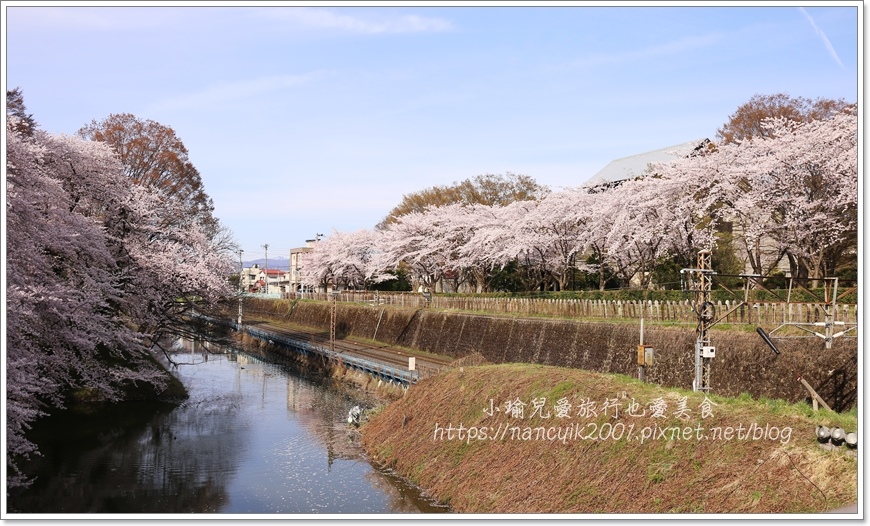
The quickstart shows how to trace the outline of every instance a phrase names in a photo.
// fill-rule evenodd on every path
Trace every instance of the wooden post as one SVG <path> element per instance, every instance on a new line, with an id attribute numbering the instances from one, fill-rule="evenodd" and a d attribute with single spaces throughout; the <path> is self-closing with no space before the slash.
<path id="1" fill-rule="evenodd" d="M 645 361 L 644 346 L 643 342 L 644 338 L 644 320 L 643 315 L 641 315 L 640 322 L 640 334 L 638 350 L 638 378 L 640 381 L 645 382 Z"/>
<path id="2" fill-rule="evenodd" d="M 818 394 L 810 385 L 806 380 L 799 376 L 798 379 L 801 383 L 806 389 L 809 393 L 813 401 L 813 406 L 814 410 L 818 411 L 818 404 L 821 404 L 826 410 L 833 411 L 830 407 Z"/>

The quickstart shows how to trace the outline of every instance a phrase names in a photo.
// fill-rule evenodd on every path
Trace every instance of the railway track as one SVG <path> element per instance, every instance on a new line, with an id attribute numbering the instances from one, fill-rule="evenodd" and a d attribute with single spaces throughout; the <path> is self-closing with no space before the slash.
<path id="1" fill-rule="evenodd" d="M 409 358 L 413 357 L 415 361 L 415 370 L 419 372 L 421 377 L 430 376 L 450 366 L 453 359 L 449 357 L 443 357 L 397 349 L 389 346 L 374 346 L 338 339 L 334 343 L 334 352 L 340 355 L 366 360 L 398 369 L 408 370 L 409 364 Z M 290 328 L 264 321 L 250 322 L 246 325 L 278 335 L 285 338 L 332 351 L 333 345 L 328 335 L 321 332 Z"/>

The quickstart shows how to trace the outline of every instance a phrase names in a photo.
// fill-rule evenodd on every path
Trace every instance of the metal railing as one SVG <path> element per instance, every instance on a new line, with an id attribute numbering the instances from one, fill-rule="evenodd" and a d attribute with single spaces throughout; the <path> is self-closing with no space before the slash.
<path id="1" fill-rule="evenodd" d="M 255 337 L 273 344 L 278 344 L 301 352 L 305 354 L 312 354 L 321 356 L 334 363 L 362 371 L 380 379 L 397 381 L 405 386 L 416 383 L 419 379 L 419 372 L 407 370 L 401 368 L 331 350 L 325 347 L 309 342 L 289 337 L 259 328 L 241 325 L 241 329 L 236 323 L 232 323 L 233 327 Z"/>

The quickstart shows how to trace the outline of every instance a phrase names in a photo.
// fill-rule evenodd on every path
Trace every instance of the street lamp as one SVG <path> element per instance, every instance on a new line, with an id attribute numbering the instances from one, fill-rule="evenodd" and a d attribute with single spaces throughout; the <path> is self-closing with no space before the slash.
<path id="1" fill-rule="evenodd" d="M 268 244 L 265 244 L 261 246 L 265 249 L 265 269 L 266 279 L 265 278 L 266 289 L 265 291 L 267 295 L 269 293 L 269 289 L 268 258 Z"/>
<path id="2" fill-rule="evenodd" d="M 242 317 L 243 299 L 242 295 L 243 289 L 242 281 L 244 276 L 244 269 L 242 259 L 243 250 L 239 249 L 240 272 L 239 281 L 239 296 L 238 315 L 238 319 L 237 321 L 240 328 L 242 323 Z"/>
<path id="3" fill-rule="evenodd" d="M 298 266 L 294 268 L 296 268 L 296 277 L 295 275 L 297 285 L 298 285 L 300 293 L 301 293 L 301 299 L 304 299 L 305 287 L 301 280 L 301 273 L 302 267 Z"/>

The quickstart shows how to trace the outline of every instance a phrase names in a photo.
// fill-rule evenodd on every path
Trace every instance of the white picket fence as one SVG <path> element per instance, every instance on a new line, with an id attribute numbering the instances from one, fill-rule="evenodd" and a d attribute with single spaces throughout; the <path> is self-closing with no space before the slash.
<path id="1" fill-rule="evenodd" d="M 505 297 L 423 295 L 419 293 L 387 293 L 344 291 L 336 294 L 326 293 L 284 294 L 284 299 L 305 299 L 323 301 L 335 301 L 373 305 L 388 305 L 415 308 L 428 308 L 457 311 L 513 315 L 612 320 L 619 319 L 639 319 L 643 317 L 650 320 L 692 323 L 697 322 L 697 318 L 688 299 L 680 301 L 623 301 L 580 299 L 513 298 Z M 824 305 L 819 303 L 750 302 L 735 309 L 740 301 L 714 301 L 716 320 L 733 310 L 720 322 L 729 323 L 774 324 L 779 323 L 812 323 L 825 321 Z M 834 320 L 850 323 L 858 323 L 857 305 L 851 304 L 835 305 Z"/>

